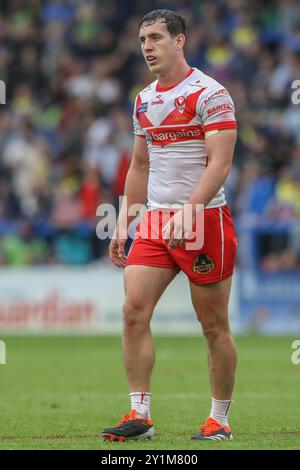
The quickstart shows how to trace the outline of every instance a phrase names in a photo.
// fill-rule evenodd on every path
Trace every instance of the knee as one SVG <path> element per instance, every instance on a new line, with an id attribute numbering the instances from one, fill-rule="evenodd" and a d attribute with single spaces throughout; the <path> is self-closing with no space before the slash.
<path id="1" fill-rule="evenodd" d="M 203 333 L 205 337 L 208 341 L 212 341 L 216 340 L 220 333 L 220 331 L 216 323 L 211 322 L 209 323 L 201 323 Z"/>
<path id="2" fill-rule="evenodd" d="M 229 326 L 227 322 L 215 321 L 217 320 L 209 319 L 211 320 L 199 322 L 201 323 L 203 333 L 208 342 L 212 342 L 213 343 L 220 338 L 224 338 L 228 335 L 230 335 L 230 333 Z"/>
<path id="3" fill-rule="evenodd" d="M 144 306 L 137 302 L 125 301 L 123 308 L 123 316 L 124 324 L 125 328 L 130 328 L 130 329 L 139 327 L 143 327 L 149 323 L 148 316 Z"/>

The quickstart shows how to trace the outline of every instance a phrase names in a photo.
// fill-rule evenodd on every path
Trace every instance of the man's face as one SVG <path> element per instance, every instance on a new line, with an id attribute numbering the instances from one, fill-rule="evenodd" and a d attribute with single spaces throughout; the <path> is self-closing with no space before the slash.
<path id="1" fill-rule="evenodd" d="M 172 37 L 168 32 L 166 24 L 160 21 L 156 21 L 155 23 L 148 25 L 147 24 L 141 26 L 139 36 L 142 52 L 146 62 L 151 72 L 155 74 L 161 74 L 165 73 L 178 57 L 178 37 Z"/>

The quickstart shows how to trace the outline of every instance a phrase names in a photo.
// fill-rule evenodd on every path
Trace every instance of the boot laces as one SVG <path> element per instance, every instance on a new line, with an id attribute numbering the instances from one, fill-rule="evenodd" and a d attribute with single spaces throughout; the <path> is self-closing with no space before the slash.
<path id="1" fill-rule="evenodd" d="M 203 435 L 207 436 L 214 433 L 216 431 L 225 428 L 222 426 L 215 420 L 211 418 L 207 418 L 205 422 L 205 424 L 200 427 L 200 430 Z"/>
<path id="2" fill-rule="evenodd" d="M 145 418 L 140 418 L 136 416 L 136 411 L 137 410 L 133 409 L 131 410 L 130 410 L 129 414 L 125 414 L 121 419 L 119 425 L 121 425 L 126 423 L 129 421 L 141 421 L 147 424 L 150 424 L 150 420 L 144 419 Z"/>

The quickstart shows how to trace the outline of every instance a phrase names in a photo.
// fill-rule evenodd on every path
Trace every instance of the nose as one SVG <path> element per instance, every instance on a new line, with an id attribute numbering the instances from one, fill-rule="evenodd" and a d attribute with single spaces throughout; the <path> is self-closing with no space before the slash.
<path id="1" fill-rule="evenodd" d="M 144 50 L 145 52 L 149 52 L 153 51 L 153 44 L 151 40 L 151 39 L 146 38 L 144 44 Z"/>

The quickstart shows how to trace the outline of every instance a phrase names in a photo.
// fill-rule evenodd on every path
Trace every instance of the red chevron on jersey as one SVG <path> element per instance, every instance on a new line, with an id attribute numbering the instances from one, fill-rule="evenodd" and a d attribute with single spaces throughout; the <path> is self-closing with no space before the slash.
<path id="1" fill-rule="evenodd" d="M 236 129 L 234 110 L 234 104 L 227 90 L 221 84 L 198 69 L 194 68 L 190 70 L 183 80 L 173 86 L 163 88 L 158 84 L 158 80 L 154 81 L 138 94 L 133 115 L 134 132 L 137 136 L 146 137 L 146 142 L 149 160 L 148 199 L 148 207 L 152 210 L 171 207 L 175 204 L 181 206 L 188 201 L 199 183 L 201 177 L 209 165 L 205 140 L 210 138 L 210 131 Z M 224 189 L 222 186 L 206 207 L 219 207 L 226 204 Z"/>
<path id="2" fill-rule="evenodd" d="M 146 115 L 145 112 L 139 112 L 139 109 L 142 104 L 142 101 L 140 95 L 138 95 L 136 105 L 136 115 L 140 122 L 142 128 L 152 127 L 153 125 Z"/>
<path id="3" fill-rule="evenodd" d="M 177 123 L 180 124 L 187 124 L 193 120 L 196 115 L 196 107 L 199 97 L 206 88 L 205 86 L 196 92 L 189 95 L 185 98 L 184 96 L 180 96 L 174 99 L 174 104 L 175 108 L 161 123 L 161 125 L 168 125 Z"/>

